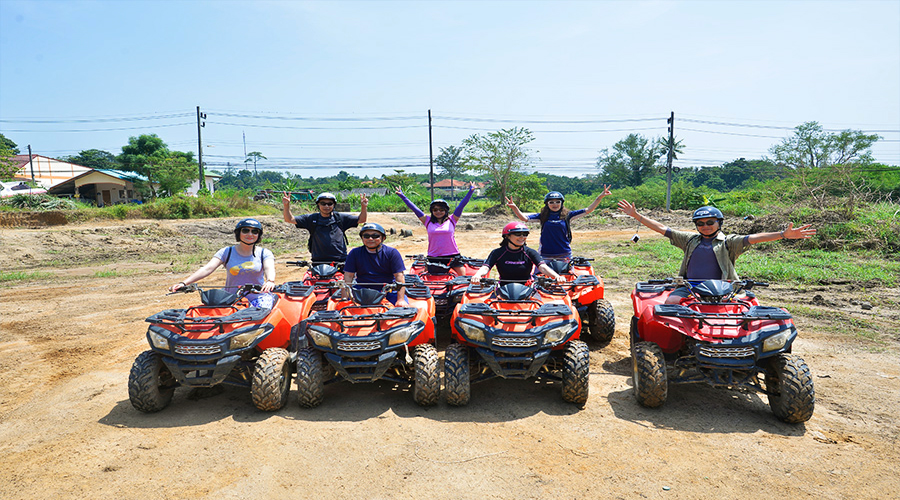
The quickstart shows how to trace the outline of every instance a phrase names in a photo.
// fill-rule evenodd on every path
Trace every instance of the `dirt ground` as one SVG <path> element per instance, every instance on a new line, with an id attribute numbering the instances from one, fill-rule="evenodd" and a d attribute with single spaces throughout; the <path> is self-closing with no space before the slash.
<path id="1" fill-rule="evenodd" d="M 654 410 L 639 407 L 632 396 L 627 336 L 632 282 L 607 280 L 606 296 L 616 308 L 616 338 L 606 347 L 591 345 L 590 397 L 583 409 L 562 402 L 558 384 L 493 379 L 473 386 L 471 403 L 465 407 L 418 407 L 407 390 L 389 383 L 328 385 L 322 407 L 302 410 L 293 393 L 287 407 L 271 414 L 255 410 L 246 390 L 177 391 L 171 406 L 156 414 L 143 414 L 132 408 L 127 395 L 128 372 L 135 357 L 146 348 L 144 318 L 163 309 L 188 306 L 194 296 L 164 296 L 165 288 L 189 275 L 171 256 L 228 245 L 235 218 L 201 221 L 131 221 L 5 229 L 0 234 L 0 270 L 44 273 L 39 279 L 4 284 L 0 292 L 0 499 L 84 498 L 155 499 L 332 498 L 345 499 L 444 498 L 636 498 L 703 499 L 742 498 L 900 498 L 900 355 L 900 311 L 883 304 L 896 304 L 897 290 L 863 289 L 857 284 L 833 286 L 817 301 L 793 289 L 774 287 L 758 293 L 763 304 L 825 311 L 830 307 L 843 307 L 860 319 L 884 317 L 877 341 L 839 332 L 828 315 L 795 315 L 801 335 L 794 347 L 812 369 L 817 397 L 814 417 L 805 424 L 791 425 L 775 420 L 764 397 L 694 385 L 670 387 L 668 403 Z M 300 278 L 302 271 L 282 264 L 305 254 L 302 232 L 272 217 L 264 219 L 268 244 L 278 255 L 278 282 Z M 470 217 L 461 226 L 457 238 L 465 254 L 483 258 L 497 243 L 500 220 Z M 405 254 L 422 253 L 426 247 L 423 230 L 410 215 L 373 214 L 372 219 L 390 229 L 413 229 L 413 237 L 392 236 L 388 241 Z M 575 239 L 627 241 L 634 228 L 609 224 L 586 224 L 576 227 Z M 871 311 L 857 307 L 861 300 L 875 301 Z M 442 352 L 447 342 L 445 331 L 438 345 Z"/>

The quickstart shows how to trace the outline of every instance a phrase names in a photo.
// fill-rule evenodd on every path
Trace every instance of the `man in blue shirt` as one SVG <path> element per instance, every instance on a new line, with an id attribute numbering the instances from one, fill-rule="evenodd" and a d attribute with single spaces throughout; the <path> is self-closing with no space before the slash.
<path id="1" fill-rule="evenodd" d="M 359 231 L 363 246 L 352 249 L 348 254 L 344 269 L 344 280 L 347 285 L 351 285 L 354 279 L 364 287 L 375 288 L 374 284 L 405 283 L 404 272 L 406 268 L 401 255 L 397 249 L 382 244 L 386 235 L 382 226 L 375 223 L 365 223 Z M 405 287 L 400 287 L 397 292 L 392 292 L 387 295 L 388 300 L 395 304 L 399 302 L 405 302 Z M 348 297 L 345 288 L 344 297 Z"/>

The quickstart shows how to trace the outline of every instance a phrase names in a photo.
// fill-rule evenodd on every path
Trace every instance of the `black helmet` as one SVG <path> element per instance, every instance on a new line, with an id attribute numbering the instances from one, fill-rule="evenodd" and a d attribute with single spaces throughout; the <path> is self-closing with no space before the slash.
<path id="1" fill-rule="evenodd" d="M 259 230 L 259 237 L 257 238 L 257 242 L 261 241 L 263 232 L 263 228 L 261 223 L 257 220 L 252 218 L 248 218 L 239 221 L 236 225 L 234 229 L 234 233 L 236 241 L 240 241 L 240 235 L 241 229 L 246 227 L 250 228 L 254 228 Z"/>
<path id="2" fill-rule="evenodd" d="M 548 203 L 548 201 L 553 200 L 559 200 L 562 202 L 566 201 L 565 200 L 564 195 L 561 193 L 557 191 L 552 191 L 545 195 L 544 200 L 544 204 Z"/>
<path id="3" fill-rule="evenodd" d="M 697 209 L 693 212 L 692 220 L 695 221 L 699 219 L 710 218 L 715 218 L 719 220 L 719 221 L 723 221 L 724 219 L 723 213 L 718 209 L 714 207 L 710 206 L 704 206 Z"/>
<path id="4" fill-rule="evenodd" d="M 444 210 L 448 212 L 449 212 L 449 204 L 443 199 L 438 198 L 432 201 L 429 207 L 429 211 L 431 211 L 436 205 L 443 206 Z"/>
<path id="5" fill-rule="evenodd" d="M 364 223 L 361 227 L 359 232 L 360 236 L 367 230 L 377 231 L 382 235 L 382 239 L 386 238 L 386 232 L 380 224 L 374 223 Z"/>
<path id="6" fill-rule="evenodd" d="M 317 196 L 315 201 L 317 205 L 321 199 L 330 200 L 336 203 L 336 199 L 335 195 L 329 192 L 323 192 Z"/>

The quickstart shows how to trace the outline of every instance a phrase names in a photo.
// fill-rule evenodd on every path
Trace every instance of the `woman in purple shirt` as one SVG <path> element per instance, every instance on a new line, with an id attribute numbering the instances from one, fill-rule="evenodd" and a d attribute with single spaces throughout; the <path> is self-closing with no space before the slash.
<path id="1" fill-rule="evenodd" d="M 469 202 L 475 188 L 474 183 L 470 183 L 469 190 L 451 215 L 449 211 L 449 205 L 444 199 L 435 199 L 430 205 L 430 215 L 428 216 L 403 194 L 402 189 L 398 187 L 395 192 L 416 215 L 421 222 L 425 225 L 428 238 L 428 248 L 427 255 L 429 260 L 450 266 L 460 275 L 464 275 L 464 268 L 458 260 L 460 253 L 455 238 L 455 228 L 465 206 Z"/>

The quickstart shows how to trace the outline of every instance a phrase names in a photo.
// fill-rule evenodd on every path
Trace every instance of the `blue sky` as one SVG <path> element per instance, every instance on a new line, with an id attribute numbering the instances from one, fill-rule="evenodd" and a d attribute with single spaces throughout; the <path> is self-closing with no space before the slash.
<path id="1" fill-rule="evenodd" d="M 517 126 L 532 129 L 536 170 L 574 175 L 594 172 L 598 152 L 633 132 L 652 138 L 666 134 L 666 118 L 675 111 L 675 132 L 686 148 L 678 163 L 682 167 L 717 165 L 739 158 L 759 158 L 803 121 L 819 121 L 827 130 L 853 129 L 878 132 L 884 139 L 873 148 L 877 161 L 900 166 L 900 1 L 731 1 L 427 2 L 53 1 L 0 0 L 0 131 L 24 149 L 53 158 L 95 148 L 118 154 L 130 136 L 156 132 L 172 149 L 197 152 L 196 106 L 208 115 L 202 130 L 204 160 L 210 164 L 241 164 L 245 147 L 269 157 L 259 168 L 285 168 L 304 176 L 330 175 L 341 168 L 363 176 L 390 173 L 393 166 L 424 173 L 428 168 L 427 110 L 433 110 L 434 153 L 473 134 Z"/>

